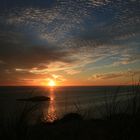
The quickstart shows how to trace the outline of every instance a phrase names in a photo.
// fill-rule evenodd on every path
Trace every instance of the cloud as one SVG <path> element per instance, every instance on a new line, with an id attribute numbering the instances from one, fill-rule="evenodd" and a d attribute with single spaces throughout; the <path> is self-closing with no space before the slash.
<path id="1" fill-rule="evenodd" d="M 139 26 L 140 22 L 139 11 L 137 7 L 138 1 L 125 1 L 115 0 L 117 1 L 109 0 L 89 0 L 85 1 L 77 0 L 68 0 L 70 1 L 62 0 L 58 0 L 55 5 L 50 8 L 46 8 L 40 7 L 42 8 L 32 7 L 16 8 L 14 11 L 12 8 L 12 13 L 9 9 L 8 15 L 4 17 L 6 23 L 11 26 L 12 24 L 15 28 L 22 26 L 25 30 L 29 28 L 29 30 L 33 30 L 37 33 L 40 39 L 55 43 L 57 43 L 64 40 L 68 37 L 75 37 L 79 38 L 83 40 L 93 40 L 95 45 L 116 42 L 113 40 L 125 40 L 131 37 L 139 35 Z M 94 6 L 98 5 L 101 7 L 104 6 L 103 9 L 96 10 Z M 88 18 L 90 23 L 89 26 L 84 24 Z M 94 11 L 94 13 L 91 12 L 90 9 Z M 116 12 L 112 10 L 118 11 Z M 112 14 L 108 13 L 112 12 Z M 75 33 L 72 32 L 77 32 Z"/>
<path id="2" fill-rule="evenodd" d="M 52 74 L 51 77 L 51 79 L 53 79 L 58 82 L 63 82 L 67 80 L 61 75 Z"/>
<path id="3" fill-rule="evenodd" d="M 0 59 L 0 64 L 4 64 L 5 62 L 1 60 Z"/>
<path id="4" fill-rule="evenodd" d="M 126 65 L 132 63 L 134 63 L 140 60 L 140 56 L 137 54 L 133 54 L 132 56 L 128 54 L 129 55 L 123 55 L 122 58 L 121 56 L 119 60 L 114 62 L 113 65 L 113 66 Z"/>
<path id="5" fill-rule="evenodd" d="M 77 74 L 81 72 L 80 70 L 69 69 L 64 71 L 69 75 L 73 75 Z"/>
<path id="6" fill-rule="evenodd" d="M 4 4 L 0 9 L 0 76 L 10 81 L 12 78 L 16 80 L 22 78 L 26 75 L 25 79 L 36 79 L 38 75 L 44 78 L 45 73 L 48 77 L 52 73 L 60 71 L 72 75 L 80 73 L 81 69 L 85 71 L 89 69 L 89 66 L 96 68 L 99 66 L 103 67 L 104 65 L 117 66 L 131 64 L 139 61 L 139 47 L 140 43 L 139 39 L 140 33 L 140 28 L 139 4 L 139 0 L 131 0 L 127 1 L 119 0 L 64 0 L 44 1 L 40 2 L 40 0 L 23 2 L 19 3 L 17 0 L 13 0 L 11 5 L 9 7 L 10 0 L 7 0 L 6 9 Z M 111 77 L 120 76 L 119 75 L 107 75 Z M 101 75 L 97 75 L 97 77 L 104 77 Z M 105 63 L 100 63 L 101 61 Z"/>
<path id="7" fill-rule="evenodd" d="M 138 70 L 128 70 L 130 71 L 122 72 L 117 72 L 107 73 L 99 74 L 95 74 L 89 79 L 96 80 L 103 80 L 114 79 L 118 78 L 125 77 L 133 76 L 140 75 L 140 71 Z"/>
<path id="8" fill-rule="evenodd" d="M 51 45 L 52 44 L 40 45 L 35 45 L 31 43 L 28 39 L 25 39 L 21 37 L 17 34 L 9 33 L 8 35 L 13 39 L 7 38 L 7 37 L 0 40 L 1 47 L 0 50 L 0 60 L 5 62 L 6 63 L 11 67 L 20 68 L 30 68 L 38 66 L 41 63 L 46 63 L 46 65 L 50 63 L 51 62 L 59 61 L 70 62 L 69 56 L 71 53 L 70 51 L 64 50 L 59 48 L 59 47 Z M 17 39 L 17 43 L 16 41 Z"/>
<path id="9" fill-rule="evenodd" d="M 91 1 L 94 6 L 98 6 L 105 5 L 111 1 L 109 0 L 88 0 Z"/>

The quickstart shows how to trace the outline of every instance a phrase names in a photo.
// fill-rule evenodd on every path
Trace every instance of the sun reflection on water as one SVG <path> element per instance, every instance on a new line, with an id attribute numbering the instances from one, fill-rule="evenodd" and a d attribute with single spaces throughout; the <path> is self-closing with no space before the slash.
<path id="1" fill-rule="evenodd" d="M 57 119 L 56 107 L 55 98 L 55 88 L 54 87 L 50 87 L 49 92 L 49 96 L 51 100 L 50 100 L 47 113 L 47 120 L 48 122 L 52 122 Z"/>

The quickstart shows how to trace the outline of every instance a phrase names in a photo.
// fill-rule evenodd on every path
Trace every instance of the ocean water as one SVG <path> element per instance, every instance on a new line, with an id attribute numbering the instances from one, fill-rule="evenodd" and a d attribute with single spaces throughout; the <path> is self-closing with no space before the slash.
<path id="1" fill-rule="evenodd" d="M 72 112 L 78 112 L 87 114 L 91 117 L 97 113 L 98 107 L 103 105 L 108 101 L 109 101 L 116 96 L 117 96 L 118 100 L 125 100 L 128 95 L 131 95 L 132 91 L 132 87 L 130 86 L 123 86 L 119 87 L 113 86 L 82 86 L 84 87 L 80 86 L 78 87 L 0 87 L 0 110 L 2 116 L 3 114 L 4 118 L 6 118 L 10 116 L 15 116 L 24 110 L 28 105 L 33 106 L 37 106 L 37 110 L 42 113 L 43 117 L 43 119 L 49 121 L 53 121 L 56 119 L 61 118 L 64 114 Z M 17 99 L 21 99 L 33 97 L 35 96 L 45 96 L 50 97 L 51 101 L 39 102 L 35 103 L 18 101 Z"/>

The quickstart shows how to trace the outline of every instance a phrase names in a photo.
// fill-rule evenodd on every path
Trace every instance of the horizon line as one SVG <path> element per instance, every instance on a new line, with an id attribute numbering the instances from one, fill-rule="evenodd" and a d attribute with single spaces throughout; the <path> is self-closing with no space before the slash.
<path id="1" fill-rule="evenodd" d="M 139 84 L 122 84 L 118 85 L 65 85 L 61 86 L 63 85 L 55 86 L 52 87 L 102 87 L 113 86 L 117 86 L 115 87 L 120 86 L 136 86 Z M 0 85 L 0 87 L 50 87 L 50 86 L 36 85 Z"/>

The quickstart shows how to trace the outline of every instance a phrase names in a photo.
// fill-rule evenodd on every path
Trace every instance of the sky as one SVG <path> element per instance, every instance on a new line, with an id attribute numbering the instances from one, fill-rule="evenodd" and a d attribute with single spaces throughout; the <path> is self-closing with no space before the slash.
<path id="1" fill-rule="evenodd" d="M 54 80 L 59 86 L 84 85 L 82 86 L 91 85 L 126 85 L 131 84 L 133 80 L 138 81 L 140 78 L 140 0 L 0 0 L 0 85 L 47 85 L 49 80 Z"/>

